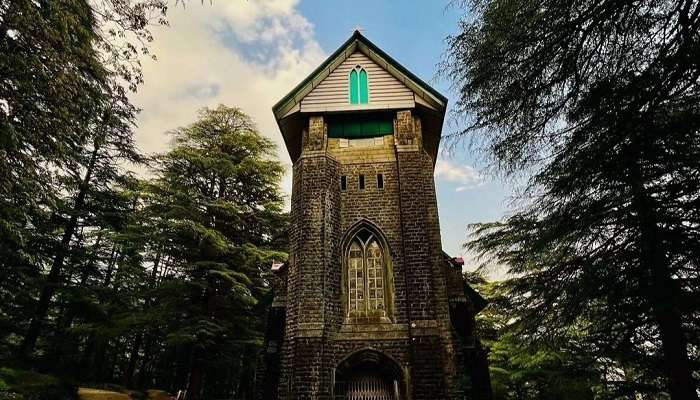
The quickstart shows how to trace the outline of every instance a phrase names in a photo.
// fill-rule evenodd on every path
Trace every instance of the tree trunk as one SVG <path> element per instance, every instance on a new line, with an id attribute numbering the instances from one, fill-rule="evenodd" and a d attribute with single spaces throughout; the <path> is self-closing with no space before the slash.
<path id="1" fill-rule="evenodd" d="M 24 360 L 31 356 L 33 352 L 40 333 L 43 322 L 47 315 L 51 300 L 61 280 L 61 271 L 66 255 L 70 249 L 70 242 L 75 232 L 77 225 L 80 212 L 84 206 L 85 198 L 90 187 L 90 183 L 100 147 L 101 140 L 96 140 L 89 164 L 79 188 L 71 213 L 70 219 L 65 227 L 60 246 L 54 259 L 45 284 L 44 283 L 35 312 L 23 341 L 19 350 L 19 358 Z"/>
<path id="2" fill-rule="evenodd" d="M 190 364 L 190 372 L 188 382 L 186 400 L 202 400 L 202 395 L 204 380 L 204 374 L 206 358 L 206 351 L 203 344 L 194 344 Z"/>
<path id="3" fill-rule="evenodd" d="M 107 348 L 108 344 L 106 338 L 100 338 L 94 338 L 95 343 L 95 347 L 94 356 L 90 370 L 88 376 L 92 377 L 93 381 L 101 381 L 103 378 L 105 369 L 105 361 L 107 353 Z"/>
<path id="4" fill-rule="evenodd" d="M 694 400 L 698 399 L 696 384 L 693 378 L 687 348 L 687 341 L 682 329 L 681 319 L 678 313 L 670 311 L 656 311 L 655 316 L 660 330 L 664 355 L 669 382 L 670 395 L 673 400 Z"/>
<path id="5" fill-rule="evenodd" d="M 92 248 L 92 253 L 88 262 L 81 272 L 80 277 L 79 283 L 80 287 L 84 287 L 87 285 L 87 281 L 90 275 L 90 273 L 93 269 L 97 260 L 97 251 L 100 245 L 103 236 L 103 232 L 101 230 Z M 76 307 L 70 306 L 60 326 L 61 326 L 60 330 L 64 331 L 70 328 L 72 325 L 77 313 Z"/>
<path id="6" fill-rule="evenodd" d="M 80 368 L 84 377 L 90 377 L 94 376 L 97 370 L 102 367 L 104 352 L 104 339 L 98 337 L 94 332 L 89 335 L 87 340 L 84 354 L 81 361 L 81 366 Z M 117 250 L 117 246 L 113 245 L 109 259 L 106 273 L 102 285 L 105 289 L 110 286 L 112 273 L 115 265 L 123 258 L 122 252 Z M 100 304 L 103 304 L 104 299 L 101 295 L 98 299 Z"/>
<path id="7" fill-rule="evenodd" d="M 102 286 L 107 289 L 111 283 L 112 276 L 115 265 L 122 261 L 123 259 L 122 251 L 117 252 L 117 246 L 113 244 L 113 246 L 109 261 Z M 103 299 L 100 299 L 100 303 L 102 303 Z"/>
<path id="8" fill-rule="evenodd" d="M 128 363 L 124 373 L 123 380 L 123 384 L 128 388 L 132 388 L 132 381 L 142 343 L 143 337 L 143 333 L 139 332 L 136 336 L 134 340 L 130 354 Z"/>
<path id="9" fill-rule="evenodd" d="M 679 306 L 679 291 L 671 274 L 671 265 L 663 243 L 664 233 L 659 229 L 658 218 L 654 201 L 645 190 L 643 182 L 645 182 L 640 164 L 635 163 L 631 174 L 633 193 L 632 206 L 638 214 L 640 234 L 639 238 L 640 258 L 640 266 L 643 272 L 649 275 L 649 283 L 642 282 L 643 287 L 647 287 L 652 306 L 652 312 L 659 329 L 664 357 L 664 365 L 668 381 L 668 388 L 672 400 L 698 400 L 697 389 L 693 376 L 691 364 L 688 357 L 687 340 L 683 332 L 682 323 L 682 317 Z"/>
<path id="10" fill-rule="evenodd" d="M 653 251 L 658 249 L 649 248 L 657 239 L 647 236 L 648 243 L 647 250 L 652 252 L 649 256 L 648 261 L 651 277 L 650 291 L 654 305 L 653 314 L 659 329 L 664 356 L 665 367 L 669 382 L 669 392 L 673 400 L 689 400 L 698 399 L 696 384 L 692 375 L 692 369 L 687 350 L 687 340 L 683 331 L 681 314 L 677 304 L 677 292 L 674 281 L 669 272 L 668 261 L 663 254 L 655 256 Z"/>
<path id="11" fill-rule="evenodd" d="M 83 286 L 87 285 L 87 281 L 93 271 L 98 258 L 98 254 L 99 248 L 102 243 L 102 241 L 104 234 L 103 230 L 100 230 L 95 242 L 92 247 L 92 250 L 89 261 L 85 266 L 81 272 L 80 279 L 80 285 Z M 111 260 L 112 255 L 109 259 Z"/>
<path id="12" fill-rule="evenodd" d="M 186 382 L 188 378 L 188 370 L 190 366 L 190 361 L 192 350 L 187 346 L 181 344 L 176 346 L 176 367 L 173 372 L 173 389 L 180 390 L 186 386 Z"/>
<path id="13" fill-rule="evenodd" d="M 114 345 L 113 349 L 113 353 L 110 362 L 107 363 L 108 368 L 105 381 L 111 382 L 115 381 L 119 378 L 115 373 L 115 369 L 118 369 L 122 364 L 122 357 L 126 348 L 128 344 L 126 340 L 122 341 L 121 338 L 117 338 Z"/>
<path id="14" fill-rule="evenodd" d="M 202 396 L 207 356 L 207 349 L 205 344 L 199 340 L 193 344 L 192 353 L 190 361 L 190 371 L 188 383 L 186 400 L 200 400 Z M 214 311 L 215 294 L 211 286 L 212 282 L 208 282 L 209 287 L 205 290 L 203 298 L 203 304 L 205 308 L 205 313 L 206 317 L 212 316 Z"/>
<path id="15" fill-rule="evenodd" d="M 145 342 L 144 351 L 144 356 L 142 357 L 139 369 L 137 381 L 137 387 L 142 390 L 146 389 L 149 379 L 149 373 L 148 368 L 152 356 L 154 343 L 153 334 L 147 334 Z"/>
<path id="16" fill-rule="evenodd" d="M 131 387 L 133 382 L 132 382 L 138 359 L 138 355 L 143 341 L 144 331 L 142 331 L 137 334 L 132 348 L 128 366 L 127 367 L 123 379 L 124 385 L 127 387 Z M 152 290 L 155 287 L 161 255 L 160 249 L 156 254 L 153 264 L 153 267 L 149 279 L 148 288 Z M 150 294 L 144 300 L 145 309 L 151 306 L 152 302 Z M 141 364 L 144 369 L 147 362 L 148 350 L 147 348 L 144 357 L 144 362 Z M 150 346 L 150 334 L 146 342 L 146 346 Z M 148 328 L 144 329 L 148 332 Z"/>
<path id="17" fill-rule="evenodd" d="M 244 400 L 254 399 L 255 366 L 255 360 L 257 352 L 255 351 L 255 347 L 251 345 L 245 345 L 241 362 L 241 373 L 239 377 L 239 389 L 237 393 L 240 398 Z"/>

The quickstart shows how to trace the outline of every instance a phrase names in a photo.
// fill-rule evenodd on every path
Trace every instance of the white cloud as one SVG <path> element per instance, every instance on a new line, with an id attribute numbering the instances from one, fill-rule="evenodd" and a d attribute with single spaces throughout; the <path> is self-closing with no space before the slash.
<path id="1" fill-rule="evenodd" d="M 272 106 L 305 77 L 325 58 L 325 54 L 315 39 L 314 26 L 297 11 L 298 0 L 270 0 L 266 1 L 224 1 L 187 3 L 187 7 L 173 7 L 169 12 L 170 26 L 154 29 L 154 41 L 150 50 L 157 56 L 157 61 L 145 60 L 143 67 L 145 82 L 131 99 L 141 110 L 136 138 L 139 147 L 146 152 L 162 152 L 169 146 L 165 131 L 194 122 L 198 108 L 214 107 L 220 103 L 240 107 L 255 119 L 261 132 L 278 143 L 280 159 L 289 166 L 290 162 L 271 110 Z M 289 194 L 291 188 L 291 175 L 289 171 L 283 182 L 283 189 Z"/>
<path id="2" fill-rule="evenodd" d="M 435 168 L 435 175 L 436 179 L 457 184 L 456 192 L 460 192 L 483 185 L 484 183 L 484 179 L 477 169 L 468 165 L 460 165 L 448 159 L 442 157 L 438 159 Z"/>

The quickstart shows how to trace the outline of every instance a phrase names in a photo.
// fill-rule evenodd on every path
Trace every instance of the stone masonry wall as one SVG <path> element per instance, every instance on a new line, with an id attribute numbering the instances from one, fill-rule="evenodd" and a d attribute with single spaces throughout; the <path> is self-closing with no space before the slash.
<path id="1" fill-rule="evenodd" d="M 294 164 L 291 213 L 290 256 L 287 269 L 286 324 L 281 356 L 280 399 L 329 399 L 333 391 L 334 371 L 339 362 L 358 350 L 371 349 L 381 352 L 396 361 L 405 373 L 405 385 L 412 400 L 447 398 L 456 363 L 463 358 L 455 355 L 450 324 L 433 177 L 433 161 L 422 148 L 420 120 L 409 111 L 397 112 L 394 136 L 385 137 L 384 143 L 366 152 L 356 148 L 340 149 L 335 141 L 326 139 L 327 127 L 322 117 L 310 117 L 308 127 L 304 132 L 302 155 Z M 381 324 L 353 324 L 346 321 L 343 300 L 343 257 L 340 245 L 344 234 L 359 223 L 367 223 L 381 231 L 388 245 L 392 275 L 393 299 L 389 320 Z M 347 190 L 340 191 L 340 176 L 347 178 Z M 385 187 L 377 189 L 377 176 L 382 173 Z M 358 183 L 360 174 L 364 176 L 365 188 L 361 190 Z"/>
<path id="2" fill-rule="evenodd" d="M 334 309 L 334 297 L 328 293 L 326 272 L 337 269 L 337 252 L 338 212 L 335 206 L 337 194 L 337 162 L 325 154 L 326 128 L 322 118 L 311 118 L 305 137 L 302 155 L 293 168 L 293 187 L 291 217 L 290 252 L 287 295 L 287 323 L 283 353 L 282 376 L 280 380 L 280 399 L 306 398 L 310 399 L 321 398 L 328 395 L 328 374 L 324 364 L 325 328 L 326 315 Z"/>

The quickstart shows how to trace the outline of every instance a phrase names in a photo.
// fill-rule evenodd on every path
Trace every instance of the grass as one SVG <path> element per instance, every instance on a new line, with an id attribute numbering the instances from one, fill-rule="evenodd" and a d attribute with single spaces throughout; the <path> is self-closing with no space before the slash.
<path id="1" fill-rule="evenodd" d="M 18 398 L 26 400 L 72 400 L 76 398 L 76 392 L 75 388 L 53 376 L 38 373 L 29 371 L 4 367 L 0 369 L 0 394 L 9 396 L 12 394 L 18 395 L 9 398 Z"/>

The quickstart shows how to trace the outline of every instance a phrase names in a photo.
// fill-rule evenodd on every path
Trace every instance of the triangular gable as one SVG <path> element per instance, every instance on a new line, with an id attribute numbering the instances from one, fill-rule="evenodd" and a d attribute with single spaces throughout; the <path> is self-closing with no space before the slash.
<path id="1" fill-rule="evenodd" d="M 357 49 L 339 65 L 324 79 L 300 100 L 300 112 L 338 111 L 365 109 L 408 108 L 415 108 L 414 92 L 381 66 Z M 369 92 L 369 104 L 349 104 L 348 78 L 350 71 L 359 65 L 367 72 Z"/>
<path id="2" fill-rule="evenodd" d="M 447 99 L 398 63 L 362 35 L 359 31 L 355 31 L 351 38 L 347 41 L 310 75 L 272 108 L 277 120 L 298 111 L 330 111 L 328 107 L 342 111 L 346 109 L 397 108 L 410 108 L 417 103 L 441 112 L 445 110 Z M 380 101 L 377 105 L 352 106 L 348 104 L 346 74 L 359 60 L 370 65 L 377 75 L 378 82 L 388 83 L 389 87 L 372 100 Z M 329 95 L 332 102 L 321 105 L 320 99 L 322 94 Z M 412 95 L 413 99 L 409 103 L 408 98 Z"/>

